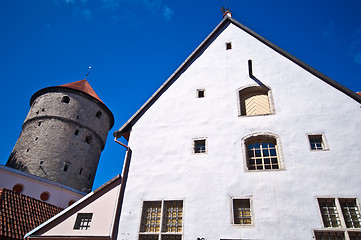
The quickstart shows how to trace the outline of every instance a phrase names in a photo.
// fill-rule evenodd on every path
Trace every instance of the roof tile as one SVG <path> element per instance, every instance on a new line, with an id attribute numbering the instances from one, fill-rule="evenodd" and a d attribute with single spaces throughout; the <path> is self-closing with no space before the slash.
<path id="1" fill-rule="evenodd" d="M 83 79 L 83 80 L 78 81 L 62 85 L 61 86 L 61 87 L 65 87 L 70 88 L 84 92 L 88 94 L 93 97 L 102 102 L 98 96 L 95 92 L 90 85 L 87 80 Z"/>
<path id="2" fill-rule="evenodd" d="M 4 188 L 0 190 L 0 239 L 5 240 L 18 240 L 23 239 L 25 234 L 61 211 L 63 210 L 58 207 L 52 205 L 19 193 Z"/>

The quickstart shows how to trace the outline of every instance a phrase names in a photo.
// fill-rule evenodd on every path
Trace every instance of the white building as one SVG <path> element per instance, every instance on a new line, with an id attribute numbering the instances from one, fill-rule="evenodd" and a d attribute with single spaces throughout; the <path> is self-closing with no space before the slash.
<path id="1" fill-rule="evenodd" d="M 360 96 L 312 68 L 233 19 L 229 14 L 147 102 L 115 134 L 116 138 L 123 136 L 128 140 L 129 151 L 126 158 L 121 189 L 118 196 L 122 200 L 118 205 L 121 218 L 115 218 L 116 231 L 101 234 L 90 233 L 90 229 L 101 229 L 102 208 L 91 209 L 92 216 L 83 217 L 88 210 L 71 206 L 67 213 L 73 224 L 66 224 L 55 217 L 27 235 L 28 239 L 46 239 L 52 237 L 71 236 L 75 239 L 85 239 L 89 236 L 122 240 L 165 240 L 262 239 L 266 240 L 295 239 L 361 239 L 361 222 L 359 201 L 361 200 L 360 147 L 361 136 L 359 128 L 361 121 Z M 77 222 L 81 222 L 85 227 L 77 230 Z"/>

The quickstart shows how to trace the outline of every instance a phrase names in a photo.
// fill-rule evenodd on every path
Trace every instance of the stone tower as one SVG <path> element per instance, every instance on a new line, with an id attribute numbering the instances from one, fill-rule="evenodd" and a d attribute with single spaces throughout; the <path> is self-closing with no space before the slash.
<path id="1" fill-rule="evenodd" d="M 112 113 L 100 99 L 86 80 L 82 80 L 60 86 L 48 87 L 40 90 L 32 96 L 30 102 L 31 108 L 23 124 L 21 133 L 8 160 L 6 165 L 34 175 L 48 179 L 84 192 L 89 192 L 92 188 L 94 178 L 101 153 L 104 148 L 108 132 L 112 127 L 114 123 L 114 118 Z"/>

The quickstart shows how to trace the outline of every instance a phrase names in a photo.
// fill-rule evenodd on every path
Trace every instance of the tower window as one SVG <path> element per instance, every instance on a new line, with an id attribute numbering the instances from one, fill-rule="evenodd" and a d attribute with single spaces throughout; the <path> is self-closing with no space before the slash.
<path id="1" fill-rule="evenodd" d="M 67 172 L 70 166 L 70 164 L 69 163 L 65 163 L 64 166 L 63 171 L 66 172 Z"/>
<path id="2" fill-rule="evenodd" d="M 92 137 L 90 135 L 86 137 L 85 142 L 89 144 L 91 143 Z"/>
<path id="3" fill-rule="evenodd" d="M 203 89 L 197 89 L 197 98 L 204 98 L 205 96 L 205 90 Z"/>
<path id="4" fill-rule="evenodd" d="M 38 126 L 41 126 L 41 123 L 43 122 L 38 122 Z"/>
<path id="5" fill-rule="evenodd" d="M 82 169 L 83 171 L 82 167 L 79 172 L 79 175 L 83 174 L 82 173 Z"/>
<path id="6" fill-rule="evenodd" d="M 228 50 L 232 49 L 232 43 L 231 42 L 227 42 L 226 45 L 226 50 Z"/>
<path id="7" fill-rule="evenodd" d="M 100 118 L 100 117 L 102 114 L 101 110 L 100 112 L 99 110 L 96 114 L 96 117 L 99 118 Z"/>
<path id="8" fill-rule="evenodd" d="M 79 134 L 79 130 L 77 130 L 79 129 L 75 130 L 74 134 L 77 135 Z"/>
<path id="9" fill-rule="evenodd" d="M 68 103 L 70 102 L 70 98 L 67 96 L 63 96 L 62 100 L 61 101 L 61 102 Z"/>
<path id="10" fill-rule="evenodd" d="M 45 108 L 42 108 L 42 112 L 46 111 L 45 110 Z"/>
<path id="11" fill-rule="evenodd" d="M 39 163 L 39 167 L 43 166 L 44 165 L 44 161 L 40 161 Z"/>

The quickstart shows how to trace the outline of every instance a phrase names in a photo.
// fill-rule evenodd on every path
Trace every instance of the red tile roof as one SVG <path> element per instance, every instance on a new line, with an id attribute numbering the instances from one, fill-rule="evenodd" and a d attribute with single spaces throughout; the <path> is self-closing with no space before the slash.
<path id="1" fill-rule="evenodd" d="M 25 234 L 61 211 L 62 209 L 60 208 L 41 201 L 19 193 L 4 188 L 0 190 L 0 240 L 18 240 L 23 239 Z"/>
<path id="2" fill-rule="evenodd" d="M 98 96 L 87 81 L 88 80 L 84 80 L 86 79 L 82 80 L 66 84 L 62 85 L 61 86 L 61 87 L 65 87 L 75 89 L 86 93 L 93 97 L 102 102 Z"/>
<path id="3" fill-rule="evenodd" d="M 361 96 L 361 92 L 356 92 L 357 94 Z"/>

